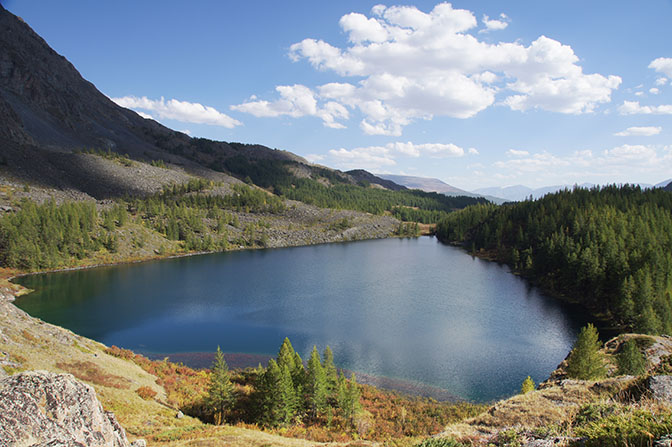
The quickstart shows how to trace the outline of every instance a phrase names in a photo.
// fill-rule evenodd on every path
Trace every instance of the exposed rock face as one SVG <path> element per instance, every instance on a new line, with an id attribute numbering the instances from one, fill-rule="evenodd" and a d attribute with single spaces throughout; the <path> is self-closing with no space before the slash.
<path id="1" fill-rule="evenodd" d="M 665 402 L 672 403 L 672 376 L 667 375 L 651 376 L 648 381 L 648 387 L 651 393 L 651 397 L 656 400 Z"/>
<path id="2" fill-rule="evenodd" d="M 18 374 L 0 380 L 0 446 L 16 447 L 40 445 L 58 446 L 62 445 L 75 446 L 128 447 L 129 443 L 123 429 L 118 423 L 112 413 L 103 411 L 93 388 L 76 380 L 71 374 L 57 374 L 44 371 L 32 371 Z"/>

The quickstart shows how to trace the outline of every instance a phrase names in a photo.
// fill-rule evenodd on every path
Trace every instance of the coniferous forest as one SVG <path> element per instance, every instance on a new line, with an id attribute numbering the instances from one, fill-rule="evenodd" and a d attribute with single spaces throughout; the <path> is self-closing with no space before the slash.
<path id="1" fill-rule="evenodd" d="M 479 252 L 507 263 L 517 272 L 532 279 L 548 290 L 583 304 L 595 313 L 624 328 L 650 334 L 672 333 L 672 193 L 659 189 L 642 190 L 639 186 L 624 185 L 560 191 L 537 200 L 503 205 L 478 205 L 450 214 L 437 227 L 437 235 L 442 241 L 462 244 L 474 252 Z"/>

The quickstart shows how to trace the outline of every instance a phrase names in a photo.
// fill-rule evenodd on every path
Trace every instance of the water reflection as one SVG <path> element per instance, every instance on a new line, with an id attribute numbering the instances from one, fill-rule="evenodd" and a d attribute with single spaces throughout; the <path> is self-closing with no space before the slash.
<path id="1" fill-rule="evenodd" d="M 449 393 L 471 400 L 489 400 L 516 392 L 526 375 L 542 381 L 566 355 L 583 320 L 567 306 L 546 298 L 500 265 L 480 260 L 430 238 L 385 240 L 263 251 L 227 253 L 22 278 L 21 283 L 38 291 L 16 302 L 33 315 L 102 342 L 153 353 L 212 352 L 219 344 L 224 351 L 273 355 L 286 335 L 298 351 L 306 358 L 313 345 L 332 347 L 339 367 L 363 373 L 414 382 L 444 389 Z"/>

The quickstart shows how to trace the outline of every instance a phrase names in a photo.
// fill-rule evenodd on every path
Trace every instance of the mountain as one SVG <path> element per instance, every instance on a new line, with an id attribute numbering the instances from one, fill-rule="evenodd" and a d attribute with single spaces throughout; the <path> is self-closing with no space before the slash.
<path id="1" fill-rule="evenodd" d="M 217 180 L 230 179 L 225 172 L 241 179 L 251 177 L 257 179 L 291 175 L 297 178 L 328 178 L 324 183 L 335 182 L 356 184 L 358 180 L 342 172 L 310 164 L 305 159 L 289 152 L 256 145 L 222 142 L 190 137 L 117 105 L 84 78 L 66 58 L 58 54 L 22 20 L 0 6 L 0 160 L 0 172 L 28 183 L 55 189 L 80 191 L 99 199 L 127 194 L 140 194 L 150 192 L 139 182 L 121 181 L 116 174 L 77 153 L 83 149 L 126 154 L 132 159 L 143 161 L 162 161 L 178 166 L 189 173 Z"/>
<path id="2" fill-rule="evenodd" d="M 473 191 L 474 193 L 486 195 L 492 195 L 497 197 L 501 197 L 510 201 L 522 201 L 527 199 L 531 196 L 535 199 L 542 197 L 547 194 L 556 192 L 565 189 L 572 189 L 575 185 L 556 185 L 543 187 L 534 189 L 523 185 L 513 185 L 515 186 L 499 187 L 494 187 L 480 188 Z M 588 183 L 583 183 L 578 187 L 587 188 L 594 186 L 594 184 Z"/>
<path id="3" fill-rule="evenodd" d="M 377 185 L 383 188 L 395 191 L 404 190 L 408 189 L 406 184 L 402 186 L 402 183 L 396 182 L 392 179 L 387 179 L 383 176 L 375 175 L 364 170 L 359 169 L 357 170 L 353 170 L 345 172 L 359 182 L 364 182 L 373 185 Z"/>
<path id="4" fill-rule="evenodd" d="M 669 187 L 672 182 L 672 178 L 670 178 L 654 185 L 655 188 L 663 188 L 667 189 Z"/>
<path id="5" fill-rule="evenodd" d="M 666 185 L 664 188 L 666 191 L 672 191 L 672 181 Z"/>
<path id="6" fill-rule="evenodd" d="M 504 203 L 506 200 L 490 195 L 477 194 L 460 189 L 435 178 L 427 178 L 423 177 L 399 175 L 385 174 L 375 174 L 380 178 L 388 180 L 411 189 L 417 189 L 428 192 L 435 192 L 454 197 L 461 196 L 480 198 L 484 198 L 498 204 Z"/>

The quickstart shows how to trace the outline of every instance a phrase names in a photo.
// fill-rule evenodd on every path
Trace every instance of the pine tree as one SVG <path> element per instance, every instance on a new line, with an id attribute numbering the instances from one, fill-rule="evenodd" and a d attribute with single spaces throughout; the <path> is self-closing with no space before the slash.
<path id="1" fill-rule="evenodd" d="M 531 376 L 527 376 L 527 377 L 522 383 L 521 390 L 521 394 L 526 394 L 529 392 L 534 391 L 535 387 L 535 384 Z"/>
<path id="2" fill-rule="evenodd" d="M 280 380 L 278 384 L 278 395 L 279 399 L 278 404 L 278 414 L 280 422 L 285 425 L 291 423 L 299 407 L 298 397 L 293 383 L 291 373 L 288 367 L 284 366 L 281 372 Z"/>
<path id="3" fill-rule="evenodd" d="M 314 345 L 308 364 L 307 389 L 307 405 L 313 418 L 317 417 L 318 413 L 324 411 L 327 405 L 327 381 L 324 369 L 321 363 L 319 353 Z"/>
<path id="4" fill-rule="evenodd" d="M 603 357 L 599 350 L 601 346 L 597 330 L 590 322 L 586 327 L 582 328 L 568 359 L 567 370 L 568 376 L 575 379 L 588 380 L 597 379 L 605 376 L 606 370 Z"/>
<path id="5" fill-rule="evenodd" d="M 296 353 L 289 339 L 286 337 L 283 342 L 279 350 L 277 358 L 277 363 L 280 370 L 286 366 L 290 372 L 295 371 L 296 367 L 295 363 L 295 359 Z"/>
<path id="6" fill-rule="evenodd" d="M 619 374 L 628 375 L 640 375 L 644 373 L 646 368 L 646 359 L 643 354 L 639 350 L 635 339 L 629 339 L 623 344 L 621 353 L 617 357 L 618 368 Z"/>
<path id="7" fill-rule="evenodd" d="M 222 424 L 226 413 L 232 406 L 234 402 L 234 389 L 230 379 L 229 371 L 222 352 L 218 345 L 213 364 L 211 369 L 209 390 L 208 388 L 207 404 L 213 413 L 214 423 L 218 425 Z"/>

